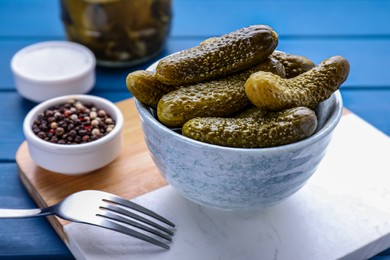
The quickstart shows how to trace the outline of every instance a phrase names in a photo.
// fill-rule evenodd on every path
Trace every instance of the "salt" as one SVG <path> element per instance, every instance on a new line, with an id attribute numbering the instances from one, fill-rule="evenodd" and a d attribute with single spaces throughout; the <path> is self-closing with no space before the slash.
<path id="1" fill-rule="evenodd" d="M 65 79 L 71 77 L 77 76 L 82 71 L 89 67 L 92 62 L 89 55 L 87 55 L 83 52 L 71 46 L 61 45 L 55 46 L 42 46 L 28 50 L 16 60 L 16 65 L 20 71 L 24 72 L 25 76 L 41 80 Z"/>
<path id="2" fill-rule="evenodd" d="M 95 68 L 96 60 L 92 52 L 86 47 L 76 43 L 68 41 L 49 41 L 35 44 L 26 47 L 16 53 L 11 61 L 11 68 L 14 75 L 16 88 L 21 96 L 36 102 L 41 102 L 45 100 L 63 95 L 76 94 L 83 94 L 89 92 L 92 88 L 95 82 Z"/>

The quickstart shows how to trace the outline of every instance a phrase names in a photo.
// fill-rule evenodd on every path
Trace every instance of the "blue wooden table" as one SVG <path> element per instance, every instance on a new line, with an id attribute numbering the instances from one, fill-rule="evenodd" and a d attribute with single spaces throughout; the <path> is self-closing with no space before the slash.
<path id="1" fill-rule="evenodd" d="M 194 46 L 206 38 L 219 35 L 253 24 L 268 24 L 279 33 L 279 50 L 309 57 L 316 63 L 330 56 L 341 55 L 350 60 L 351 70 L 349 78 L 341 88 L 345 107 L 361 117 L 386 134 L 390 136 L 390 1 L 347 1 L 303 1 L 219 0 L 174 0 L 174 17 L 172 31 L 162 56 Z M 24 139 L 22 131 L 22 122 L 26 114 L 36 103 L 23 99 L 16 91 L 10 68 L 10 60 L 18 50 L 33 43 L 50 40 L 64 40 L 65 36 L 59 15 L 59 5 L 58 1 L 36 0 L 0 0 L 0 193 L 0 207 L 19 208 L 27 208 L 35 206 L 19 179 L 15 156 L 17 149 Z M 71 254 L 45 219 L 25 219 L 15 220 L 0 220 L 0 259 L 73 259 Z M 119 69 L 96 68 L 97 82 L 91 94 L 101 96 L 115 102 L 132 97 L 125 86 L 125 79 L 128 73 L 134 70 L 146 68 L 151 62 L 136 67 Z M 373 258 L 375 259 L 390 259 L 390 249 Z"/>

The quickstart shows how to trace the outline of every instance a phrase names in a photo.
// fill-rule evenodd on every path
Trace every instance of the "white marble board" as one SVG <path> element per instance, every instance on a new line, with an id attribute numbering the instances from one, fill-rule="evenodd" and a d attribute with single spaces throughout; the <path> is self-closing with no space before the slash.
<path id="1" fill-rule="evenodd" d="M 342 117 L 326 154 L 317 171 L 305 186 L 294 195 L 278 205 L 260 212 L 246 213 L 233 213 L 217 211 L 199 206 L 183 198 L 169 186 L 164 187 L 134 199 L 137 203 L 150 208 L 172 220 L 177 226 L 170 250 L 165 250 L 127 236 L 107 230 L 87 225 L 72 223 L 65 226 L 65 231 L 68 237 L 68 247 L 77 259 L 135 259 L 146 260 L 157 259 L 161 260 L 224 259 L 243 259 L 247 260 L 258 259 L 318 259 L 366 259 L 390 247 L 390 138 L 362 120 L 354 114 L 349 114 Z"/>

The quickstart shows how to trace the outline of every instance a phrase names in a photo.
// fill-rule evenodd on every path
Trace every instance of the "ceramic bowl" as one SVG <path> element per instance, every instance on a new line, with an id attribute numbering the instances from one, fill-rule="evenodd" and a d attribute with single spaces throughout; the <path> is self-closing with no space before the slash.
<path id="1" fill-rule="evenodd" d="M 140 117 L 145 140 L 151 155 L 157 167 L 168 183 L 185 197 L 197 203 L 205 206 L 224 210 L 237 211 L 259 210 L 276 204 L 287 198 L 299 190 L 308 180 L 316 170 L 325 153 L 333 132 L 342 115 L 343 108 L 341 94 L 338 90 L 328 99 L 317 106 L 316 111 L 318 119 L 318 126 L 316 132 L 308 138 L 291 144 L 276 147 L 251 149 L 245 148 L 233 148 L 214 145 L 190 139 L 170 129 L 159 122 L 154 115 L 153 110 L 136 100 L 136 104 Z"/>
<path id="2" fill-rule="evenodd" d="M 95 83 L 95 66 L 96 62 L 95 57 L 91 51 L 84 46 L 75 42 L 65 41 L 47 41 L 30 45 L 18 51 L 13 57 L 11 61 L 11 66 L 17 91 L 23 97 L 35 102 L 41 102 L 58 96 L 74 94 L 84 94 L 90 91 L 93 87 Z"/>
<path id="3" fill-rule="evenodd" d="M 23 127 L 24 134 L 28 145 L 28 149 L 31 157 L 37 165 L 47 170 L 58 173 L 69 175 L 76 175 L 88 173 L 98 169 L 112 162 L 120 152 L 122 141 L 123 116 L 120 110 L 111 102 L 105 99 L 96 96 L 88 95 L 68 95 L 50 99 L 34 107 L 26 116 L 24 120 Z M 115 120 L 115 126 L 111 132 L 99 139 L 86 143 L 69 145 L 53 143 L 40 139 L 32 130 L 33 123 L 40 113 L 54 105 L 64 103 L 70 99 L 76 99 L 82 102 L 89 102 L 94 104 L 98 108 L 103 109 Z"/>

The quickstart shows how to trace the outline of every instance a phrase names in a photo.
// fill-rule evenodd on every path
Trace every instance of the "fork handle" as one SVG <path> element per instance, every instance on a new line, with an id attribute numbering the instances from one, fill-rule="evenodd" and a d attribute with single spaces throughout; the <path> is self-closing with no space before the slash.
<path id="1" fill-rule="evenodd" d="M 0 218 L 19 218 L 34 217 L 45 216 L 50 214 L 50 212 L 49 212 L 44 209 L 0 209 Z"/>

